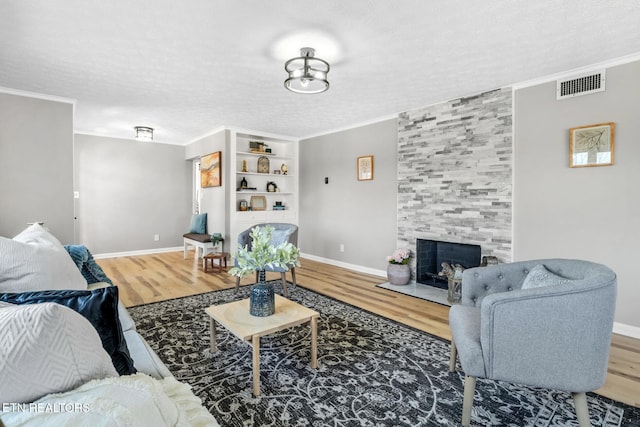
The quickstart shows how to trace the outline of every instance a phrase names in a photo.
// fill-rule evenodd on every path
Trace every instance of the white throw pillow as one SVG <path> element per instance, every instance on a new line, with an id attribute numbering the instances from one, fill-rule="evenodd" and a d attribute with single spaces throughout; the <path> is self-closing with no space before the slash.
<path id="1" fill-rule="evenodd" d="M 30 402 L 52 392 L 60 392 L 72 389 L 90 380 L 118 375 L 107 352 L 103 348 L 101 340 L 97 332 L 88 320 L 71 309 L 56 303 L 25 305 L 3 305 L 0 310 L 0 402 L 12 402 L 17 403 Z"/>
<path id="2" fill-rule="evenodd" d="M 34 224 L 23 231 L 12 239 L 0 237 L 0 292 L 15 292 L 38 291 L 52 289 L 63 289 L 86 290 L 87 282 L 61 243 L 50 233 L 38 224 Z"/>
<path id="3" fill-rule="evenodd" d="M 539 264 L 534 267 L 530 270 L 523 283 L 521 289 L 527 289 L 565 284 L 573 281 L 558 275 L 550 271 L 543 265 Z"/>

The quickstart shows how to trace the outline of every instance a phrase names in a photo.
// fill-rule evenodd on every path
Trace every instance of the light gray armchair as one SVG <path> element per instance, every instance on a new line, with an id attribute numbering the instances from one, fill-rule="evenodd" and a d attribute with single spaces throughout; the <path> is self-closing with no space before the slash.
<path id="1" fill-rule="evenodd" d="M 590 426 L 586 392 L 602 387 L 606 377 L 613 324 L 617 285 L 615 273 L 605 266 L 587 261 L 560 259 L 545 259 L 465 269 L 463 276 L 461 304 L 452 307 L 449 316 L 452 338 L 450 370 L 455 371 L 457 355 L 465 375 L 462 426 L 469 426 L 476 378 L 484 378 L 564 391 L 572 393 L 579 426 Z"/>
<path id="2" fill-rule="evenodd" d="M 275 246 L 287 241 L 297 247 L 298 229 L 297 225 L 286 223 L 264 223 L 257 224 L 242 232 L 238 236 L 238 247 L 242 247 L 247 246 L 250 251 L 252 240 L 250 236 L 251 230 L 255 227 L 270 226 L 274 228 L 271 244 Z M 267 267 L 264 271 L 271 272 L 280 272 L 285 297 L 288 297 L 288 293 L 286 277 L 286 269 L 278 267 Z M 293 286 L 296 287 L 295 266 L 288 266 L 291 273 Z M 236 278 L 235 292 L 237 293 L 239 289 L 240 277 Z M 256 283 L 258 280 L 258 272 L 256 272 Z"/>

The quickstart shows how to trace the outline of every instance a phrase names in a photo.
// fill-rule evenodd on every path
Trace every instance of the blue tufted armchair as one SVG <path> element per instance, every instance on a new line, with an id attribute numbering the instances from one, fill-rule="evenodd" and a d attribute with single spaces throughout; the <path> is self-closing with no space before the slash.
<path id="1" fill-rule="evenodd" d="M 281 223 L 264 223 L 257 224 L 242 232 L 238 236 L 238 247 L 248 246 L 249 251 L 252 243 L 250 235 L 251 231 L 254 227 L 272 226 L 274 229 L 272 236 L 271 244 L 275 246 L 285 242 L 291 243 L 297 247 L 298 228 L 295 224 Z M 281 279 L 285 297 L 288 297 L 288 293 L 286 277 L 286 269 L 277 267 L 269 267 L 264 270 L 270 272 L 277 272 L 281 273 Z M 288 266 L 291 273 L 293 286 L 296 287 L 295 266 Z M 240 277 L 236 278 L 235 292 L 237 293 L 239 289 Z M 256 272 L 256 283 L 258 280 L 258 272 Z"/>
<path id="2" fill-rule="evenodd" d="M 452 307 L 449 316 L 452 337 L 450 371 L 455 371 L 457 356 L 465 374 L 462 425 L 469 426 L 476 382 L 476 378 L 484 378 L 564 391 L 572 393 L 578 421 L 581 427 L 590 425 L 586 393 L 604 385 L 607 371 L 616 297 L 616 274 L 603 265 L 586 261 L 562 259 L 543 259 L 467 269 L 463 274 L 461 304 Z"/>

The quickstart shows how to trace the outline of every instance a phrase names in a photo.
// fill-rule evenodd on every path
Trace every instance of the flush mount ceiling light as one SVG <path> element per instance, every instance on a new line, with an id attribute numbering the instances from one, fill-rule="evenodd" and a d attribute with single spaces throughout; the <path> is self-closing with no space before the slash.
<path id="1" fill-rule="evenodd" d="M 300 50 L 300 57 L 292 58 L 285 63 L 285 70 L 289 73 L 289 77 L 284 82 L 285 87 L 289 90 L 297 93 L 314 94 L 326 91 L 329 87 L 329 83 L 327 77 L 330 67 L 327 62 L 319 58 L 314 58 L 315 52 L 313 48 L 305 47 Z"/>
<path id="2" fill-rule="evenodd" d="M 153 128 L 140 126 L 139 126 L 134 127 L 134 128 L 136 132 L 136 139 L 142 141 L 152 141 L 153 139 Z"/>

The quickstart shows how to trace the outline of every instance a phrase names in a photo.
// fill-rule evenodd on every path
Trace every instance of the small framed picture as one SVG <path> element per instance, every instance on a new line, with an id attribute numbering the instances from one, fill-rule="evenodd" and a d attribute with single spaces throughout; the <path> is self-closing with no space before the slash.
<path id="1" fill-rule="evenodd" d="M 259 211 L 266 210 L 266 197 L 264 196 L 251 196 L 250 201 L 250 206 L 252 211 Z"/>
<path id="2" fill-rule="evenodd" d="M 369 155 L 367 156 L 361 156 L 357 158 L 357 178 L 359 181 L 366 180 L 374 180 L 374 155 Z"/>
<path id="3" fill-rule="evenodd" d="M 603 166 L 613 165 L 614 159 L 614 146 L 615 126 L 614 122 L 596 124 L 570 128 L 570 168 L 580 167 Z"/>

